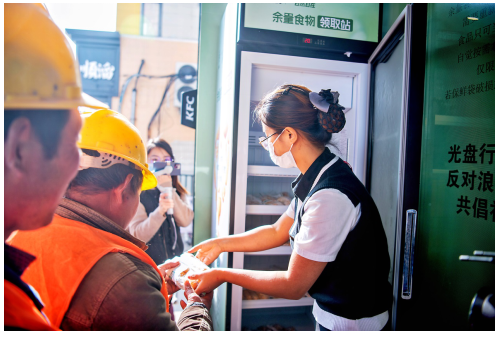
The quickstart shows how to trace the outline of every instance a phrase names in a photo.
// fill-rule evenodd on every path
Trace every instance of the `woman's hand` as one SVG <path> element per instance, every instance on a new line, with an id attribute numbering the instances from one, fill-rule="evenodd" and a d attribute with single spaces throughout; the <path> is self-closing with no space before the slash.
<path id="1" fill-rule="evenodd" d="M 197 252 L 196 257 L 200 260 L 207 265 L 209 265 L 217 259 L 217 258 L 223 251 L 219 243 L 216 239 L 209 239 L 195 246 L 187 252 L 192 253 Z"/>
<path id="2" fill-rule="evenodd" d="M 195 274 L 189 275 L 188 278 L 196 286 L 194 290 L 198 295 L 205 293 L 207 294 L 211 292 L 219 286 L 225 281 L 220 278 L 220 270 L 216 269 L 212 269 L 206 271 Z"/>
<path id="3" fill-rule="evenodd" d="M 172 179 L 170 175 L 162 175 L 157 178 L 157 180 L 159 185 L 166 186 L 171 186 L 172 182 Z"/>
<path id="4" fill-rule="evenodd" d="M 161 271 L 166 283 L 168 294 L 171 295 L 179 290 L 180 290 L 180 288 L 176 286 L 176 285 L 170 278 L 170 271 L 180 265 L 180 262 L 173 262 L 169 260 L 167 260 L 162 264 L 157 267 Z"/>
<path id="5" fill-rule="evenodd" d="M 160 212 L 163 216 L 166 212 L 167 214 L 168 209 L 173 209 L 174 207 L 174 203 L 173 199 L 167 199 L 168 195 L 167 193 L 161 193 L 159 199 L 159 206 Z"/>
<path id="6" fill-rule="evenodd" d="M 191 303 L 198 302 L 203 303 L 207 309 L 210 309 L 211 307 L 212 300 L 213 296 L 213 292 L 208 293 L 203 296 L 201 296 L 195 293 L 195 292 L 192 288 L 188 280 L 186 280 L 184 285 L 185 289 L 184 295 L 188 301 L 188 304 L 187 304 L 182 300 L 181 299 L 180 304 L 183 310 L 184 310 L 186 306 Z"/>

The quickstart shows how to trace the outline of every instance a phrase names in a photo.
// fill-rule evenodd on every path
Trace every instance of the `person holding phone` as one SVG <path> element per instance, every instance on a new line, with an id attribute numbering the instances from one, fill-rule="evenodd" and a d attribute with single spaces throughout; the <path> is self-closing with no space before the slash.
<path id="1" fill-rule="evenodd" d="M 280 246 L 289 241 L 293 250 L 287 271 L 260 271 L 216 268 L 188 277 L 200 281 L 195 291 L 199 293 L 211 291 L 224 282 L 236 284 L 244 288 L 279 298 L 299 299 L 307 293 L 314 299 L 313 314 L 320 330 L 382 330 L 388 321 L 392 297 L 392 288 L 388 280 L 390 264 L 387 241 L 378 210 L 368 191 L 351 170 L 350 166 L 326 147 L 331 140 L 332 134 L 342 131 L 346 121 L 342 106 L 338 102 L 339 93 L 324 89 L 318 93 L 300 85 L 282 85 L 263 98 L 255 109 L 256 117 L 261 123 L 266 136 L 261 138 L 260 143 L 269 153 L 274 163 L 283 168 L 298 167 L 301 173 L 292 184 L 294 197 L 287 211 L 273 225 L 264 225 L 241 234 L 207 240 L 193 247 L 189 252 L 197 252 L 196 256 L 206 264 L 210 264 L 223 252 L 253 252 L 266 250 Z"/>
<path id="2" fill-rule="evenodd" d="M 140 198 L 140 204 L 134 217 L 127 227 L 127 229 L 131 234 L 147 243 L 150 248 L 146 251 L 157 264 L 162 264 L 165 260 L 170 259 L 183 253 L 184 247 L 179 227 L 187 227 L 192 221 L 194 217 L 194 213 L 188 204 L 187 196 L 190 194 L 180 182 L 178 176 L 172 176 L 161 172 L 157 175 L 158 185 L 151 189 L 142 192 Z M 151 164 L 157 162 L 174 161 L 174 156 L 171 146 L 164 140 L 160 138 L 149 140 L 147 147 L 148 163 Z M 173 217 L 168 217 L 169 210 L 173 209 Z M 170 198 L 168 188 L 172 192 Z"/>

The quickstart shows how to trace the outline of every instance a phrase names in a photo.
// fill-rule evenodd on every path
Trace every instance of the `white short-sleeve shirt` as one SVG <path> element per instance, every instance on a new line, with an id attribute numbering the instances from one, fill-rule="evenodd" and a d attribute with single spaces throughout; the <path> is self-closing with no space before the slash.
<path id="1" fill-rule="evenodd" d="M 349 232 L 354 228 L 358 221 L 361 213 L 359 204 L 355 207 L 349 198 L 337 189 L 323 189 L 314 194 L 307 202 L 305 206 L 299 233 L 295 236 L 294 243 L 294 250 L 301 256 L 308 259 L 320 262 L 329 262 L 334 261 L 339 251 Z M 292 201 L 286 212 L 287 216 L 294 219 L 295 211 L 295 201 Z M 303 203 L 298 199 L 298 205 L 299 211 Z"/>
<path id="2" fill-rule="evenodd" d="M 331 262 L 335 260 L 340 249 L 350 231 L 354 229 L 361 216 L 361 204 L 355 206 L 345 194 L 336 189 L 331 188 L 318 191 L 308 199 L 304 209 L 300 229 L 294 239 L 294 251 L 302 257 L 319 262 Z M 318 323 L 330 330 L 381 330 L 388 320 L 388 311 L 372 317 L 353 320 L 334 315 L 321 309 L 315 301 L 313 308 L 313 315 Z M 335 163 L 340 158 L 337 156 L 322 168 L 310 190 L 312 190 L 325 170 Z M 289 217 L 295 220 L 295 200 L 292 201 L 285 213 Z M 300 211 L 303 202 L 297 198 L 297 207 Z"/>

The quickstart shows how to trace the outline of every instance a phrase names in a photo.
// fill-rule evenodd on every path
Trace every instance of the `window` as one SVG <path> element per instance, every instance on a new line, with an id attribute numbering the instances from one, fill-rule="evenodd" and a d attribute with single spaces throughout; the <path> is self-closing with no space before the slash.
<path id="1" fill-rule="evenodd" d="M 199 32 L 200 3 L 144 3 L 142 6 L 142 36 L 161 37 L 171 39 L 188 40 L 197 41 Z"/>

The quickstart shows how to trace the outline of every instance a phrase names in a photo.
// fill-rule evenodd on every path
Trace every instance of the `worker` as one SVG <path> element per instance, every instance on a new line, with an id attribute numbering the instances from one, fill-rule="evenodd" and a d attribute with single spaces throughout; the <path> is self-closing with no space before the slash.
<path id="1" fill-rule="evenodd" d="M 40 4 L 9 3 L 4 5 L 4 183 L 4 238 L 7 239 L 18 230 L 33 230 L 46 226 L 51 222 L 56 208 L 66 188 L 77 172 L 79 161 L 79 151 L 76 144 L 81 123 L 78 106 L 101 108 L 106 106 L 82 92 L 78 63 L 64 34 L 51 19 L 45 7 Z M 4 330 L 57 330 L 43 313 L 44 301 L 24 278 L 24 272 L 36 258 L 29 249 L 22 250 L 4 243 Z"/>
<path id="2" fill-rule="evenodd" d="M 158 267 L 146 252 L 147 245 L 124 230 L 137 211 L 141 190 L 151 189 L 157 185 L 157 180 L 147 165 L 146 150 L 136 127 L 120 114 L 106 108 L 92 113 L 82 113 L 83 126 L 78 144 L 82 152 L 78 174 L 69 185 L 64 198 L 60 202 L 52 223 L 46 228 L 29 232 L 19 232 L 9 240 L 12 245 L 34 253 L 41 259 L 34 262 L 25 274 L 25 279 L 38 289 L 46 303 L 46 314 L 53 324 L 64 330 L 213 330 L 209 311 L 213 292 L 202 297 L 194 294 L 188 282 L 186 288 L 188 303 L 179 317 L 179 329 L 169 314 L 169 295 L 179 290 L 172 281 L 164 282 L 165 270 L 176 267 L 179 263 L 168 262 Z"/>
<path id="3" fill-rule="evenodd" d="M 189 252 L 198 251 L 197 256 L 206 264 L 210 264 L 223 252 L 251 252 L 265 250 L 280 246 L 289 241 L 292 248 L 292 253 L 287 271 L 258 271 L 234 269 L 213 269 L 189 277 L 200 281 L 195 291 L 200 293 L 212 290 L 225 281 L 255 291 L 279 298 L 300 299 L 307 293 L 315 300 L 312 312 L 321 331 L 342 330 L 382 330 L 388 321 L 392 297 L 392 288 L 388 280 L 390 263 L 387 240 L 377 207 L 366 189 L 347 164 L 325 146 L 331 141 L 332 134 L 340 132 L 346 123 L 343 107 L 337 102 L 340 94 L 329 89 L 317 93 L 301 85 L 281 85 L 262 99 L 256 109 L 256 116 L 261 123 L 266 136 L 260 139 L 261 145 L 267 150 L 274 163 L 283 168 L 297 167 L 301 173 L 292 184 L 294 197 L 287 211 L 273 225 L 265 225 L 240 234 L 208 240 L 192 248 Z"/>

